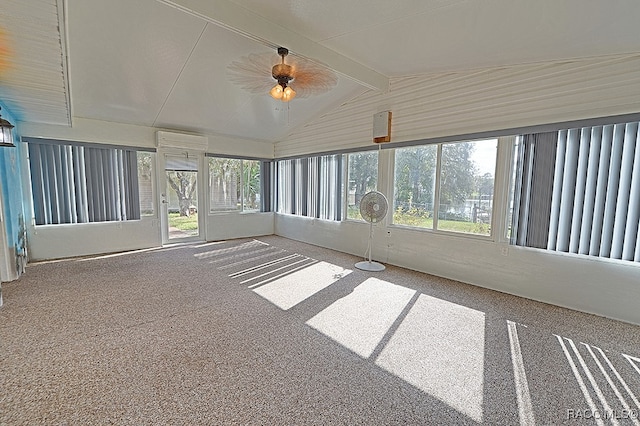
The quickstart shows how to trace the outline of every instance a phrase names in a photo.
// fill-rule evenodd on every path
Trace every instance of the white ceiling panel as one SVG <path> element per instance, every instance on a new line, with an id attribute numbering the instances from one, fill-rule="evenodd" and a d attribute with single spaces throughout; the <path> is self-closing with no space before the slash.
<path id="1" fill-rule="evenodd" d="M 238 109 L 251 99 L 251 95 L 227 80 L 227 67 L 231 62 L 251 53 L 271 52 L 272 50 L 249 39 L 212 24 L 207 24 L 206 28 L 177 79 L 165 104 L 154 125 L 158 127 L 171 128 L 184 128 L 191 131 L 214 131 L 221 134 L 233 133 L 228 127 L 229 121 L 235 116 Z"/>
<path id="2" fill-rule="evenodd" d="M 230 129 L 244 127 L 242 137 L 268 141 L 281 141 L 295 130 L 324 113 L 368 90 L 347 78 L 341 77 L 336 87 L 330 92 L 303 99 L 297 98 L 288 103 L 274 100 L 268 95 L 262 96 L 254 95 L 251 101 L 246 103 L 238 109 L 232 121 L 228 124 Z"/>
<path id="3" fill-rule="evenodd" d="M 257 96 L 246 91 L 229 81 L 227 74 L 228 64 L 252 53 L 261 54 L 275 51 L 245 37 L 213 24 L 208 24 L 206 29 L 186 64 L 154 125 L 158 127 L 187 130 L 193 132 L 206 132 L 266 141 L 280 140 L 288 135 L 292 130 L 328 107 L 351 98 L 367 89 L 343 77 L 339 79 L 339 84 L 331 93 L 307 99 L 298 98 L 288 104 L 274 100 L 266 94 Z M 265 69 L 266 74 L 270 73 L 270 69 Z"/>
<path id="4" fill-rule="evenodd" d="M 318 2 L 303 0 L 280 2 L 265 0 L 234 0 L 239 4 L 268 19 L 306 36 L 389 77 L 471 69 L 636 52 L 640 51 L 640 33 L 637 22 L 640 11 L 640 3 L 636 0 L 623 0 L 614 2 L 573 0 L 559 1 L 466 0 L 348 1 L 333 0 Z"/>
<path id="5" fill-rule="evenodd" d="M 487 0 L 480 2 L 461 2 L 423 14 L 415 14 L 396 21 L 383 24 L 373 29 L 352 32 L 326 41 L 326 45 L 392 77 L 448 71 L 454 71 L 589 57 L 638 52 L 640 48 L 640 33 L 637 26 L 637 18 L 640 14 L 640 2 L 629 0 L 612 3 L 595 1 L 532 2 L 520 1 Z"/>
<path id="6" fill-rule="evenodd" d="M 153 0 L 108 0 L 69 0 L 69 37 L 74 115 L 81 117 L 152 126 L 199 37 L 206 26 L 204 22 Z"/>
<path id="7" fill-rule="evenodd" d="M 387 91 L 389 78 L 546 62 L 640 52 L 640 35 L 636 18 L 640 15 L 639 0 L 542 0 L 538 1 L 512 0 L 329 0 L 325 1 L 301 0 L 55 0 L 0 0 L 0 28 L 6 35 L 12 69 L 0 75 L 0 99 L 19 120 L 68 125 L 75 117 L 253 139 L 275 143 L 367 90 Z M 290 48 L 292 53 L 329 65 L 339 76 L 338 86 L 327 93 L 282 104 L 264 95 L 250 94 L 228 80 L 227 65 L 249 54 L 274 51 L 276 45 Z"/>
<path id="8" fill-rule="evenodd" d="M 315 41 L 319 42 L 353 33 L 374 31 L 378 26 L 396 21 L 410 16 L 421 15 L 448 5 L 458 3 L 466 0 L 407 0 L 403 1 L 337 0 L 318 1 L 300 0 L 292 0 L 284 2 L 276 2 L 269 0 L 235 0 L 233 1 L 273 22 L 276 22 Z"/>

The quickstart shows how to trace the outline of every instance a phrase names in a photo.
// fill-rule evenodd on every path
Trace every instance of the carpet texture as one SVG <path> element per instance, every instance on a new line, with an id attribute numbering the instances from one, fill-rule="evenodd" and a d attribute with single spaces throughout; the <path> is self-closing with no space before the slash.
<path id="1" fill-rule="evenodd" d="M 3 284 L 4 306 L 0 310 L 0 425 L 64 424 L 315 425 L 424 425 L 640 424 L 640 327 L 390 266 L 384 272 L 363 272 L 352 267 L 360 258 L 275 236 L 195 244 L 29 265 L 21 280 Z"/>

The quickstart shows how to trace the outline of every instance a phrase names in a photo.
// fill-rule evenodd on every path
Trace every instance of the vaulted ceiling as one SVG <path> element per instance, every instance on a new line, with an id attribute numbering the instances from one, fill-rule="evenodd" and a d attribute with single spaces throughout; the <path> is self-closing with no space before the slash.
<path id="1" fill-rule="evenodd" d="M 640 8 L 638 0 L 603 1 L 423 0 L 329 0 L 325 1 L 303 0 L 0 0 L 0 100 L 21 121 L 69 126 L 78 117 L 199 133 L 226 135 L 272 143 L 284 139 L 295 130 L 367 91 L 386 91 L 390 79 L 405 76 L 640 52 L 640 31 L 637 24 Z M 288 47 L 293 55 L 319 62 L 338 74 L 337 86 L 326 93 L 282 103 L 264 94 L 251 93 L 229 80 L 228 65 L 250 54 L 274 54 L 277 46 Z"/>

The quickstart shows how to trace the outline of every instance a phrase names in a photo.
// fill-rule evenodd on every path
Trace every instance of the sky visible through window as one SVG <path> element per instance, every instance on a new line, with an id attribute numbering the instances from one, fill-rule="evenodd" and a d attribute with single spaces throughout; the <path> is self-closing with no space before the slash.
<path id="1" fill-rule="evenodd" d="M 494 176 L 495 170 L 496 151 L 497 139 L 490 139 L 488 140 L 477 141 L 475 145 L 475 149 L 471 157 L 472 160 L 478 169 L 479 175 L 483 175 L 487 172 Z"/>

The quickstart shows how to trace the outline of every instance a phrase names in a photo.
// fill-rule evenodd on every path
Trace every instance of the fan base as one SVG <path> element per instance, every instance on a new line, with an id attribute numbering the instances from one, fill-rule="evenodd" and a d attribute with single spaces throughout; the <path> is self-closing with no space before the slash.
<path id="1" fill-rule="evenodd" d="M 375 272 L 377 272 L 385 270 L 385 266 L 382 264 L 377 262 L 371 261 L 362 261 L 355 264 L 355 267 L 361 270 Z"/>

